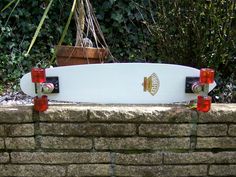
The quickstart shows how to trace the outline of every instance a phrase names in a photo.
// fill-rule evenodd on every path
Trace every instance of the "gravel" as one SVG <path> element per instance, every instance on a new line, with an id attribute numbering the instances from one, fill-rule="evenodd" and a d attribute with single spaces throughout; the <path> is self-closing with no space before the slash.
<path id="1" fill-rule="evenodd" d="M 0 96 L 0 105 L 23 105 L 32 104 L 32 97 L 28 96 L 21 92 L 12 92 L 8 93 L 5 93 L 1 95 Z"/>
<path id="2" fill-rule="evenodd" d="M 0 106 L 6 106 L 23 105 L 32 105 L 33 103 L 33 98 L 27 95 L 22 92 L 10 92 L 5 93 L 1 95 L 0 96 Z M 79 104 L 74 102 L 58 101 L 53 101 L 49 100 L 49 104 Z"/>

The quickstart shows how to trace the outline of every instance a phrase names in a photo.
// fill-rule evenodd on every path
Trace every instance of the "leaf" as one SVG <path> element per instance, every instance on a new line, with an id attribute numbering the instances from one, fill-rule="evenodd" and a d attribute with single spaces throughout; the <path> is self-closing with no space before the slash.
<path id="1" fill-rule="evenodd" d="M 121 23 L 123 20 L 123 15 L 121 13 L 117 12 L 118 13 L 113 13 L 111 16 L 112 20 L 113 19 L 119 23 Z"/>
<path id="2" fill-rule="evenodd" d="M 13 0 L 7 4 L 1 11 L 1 14 L 3 12 L 11 6 L 16 0 Z"/>
<path id="3" fill-rule="evenodd" d="M 73 3 L 69 16 L 65 27 L 63 31 L 62 35 L 58 44 L 59 45 L 61 45 L 64 40 L 65 36 L 66 36 L 70 23 L 75 10 L 77 0 L 74 0 Z M 55 51 L 55 52 L 51 59 L 50 64 L 51 66 L 52 64 L 53 63 L 55 59 L 55 55 L 57 51 Z"/>
<path id="4" fill-rule="evenodd" d="M 18 0 L 10 13 L 6 21 L 4 26 L 6 27 L 9 20 L 13 12 L 17 6 L 19 4 L 20 0 Z M 13 3 L 13 2 L 12 1 L 12 3 Z M 0 34 L 0 36 L 1 36 L 1 35 Z"/>
<path id="5" fill-rule="evenodd" d="M 115 3 L 117 1 L 115 0 L 109 0 L 111 4 L 111 5 Z"/>
<path id="6" fill-rule="evenodd" d="M 44 13 L 36 30 L 30 45 L 26 54 L 27 55 L 28 55 L 36 40 L 38 36 L 44 22 L 47 16 L 49 10 L 52 4 L 52 2 L 55 0 L 51 0 L 44 12 Z"/>
<path id="7" fill-rule="evenodd" d="M 73 5 L 71 9 L 70 14 L 67 21 L 66 25 L 64 29 L 60 40 L 58 44 L 59 45 L 61 45 L 64 40 L 65 37 L 68 29 L 73 15 L 75 10 L 76 5 L 76 1 L 78 0 L 74 0 Z"/>

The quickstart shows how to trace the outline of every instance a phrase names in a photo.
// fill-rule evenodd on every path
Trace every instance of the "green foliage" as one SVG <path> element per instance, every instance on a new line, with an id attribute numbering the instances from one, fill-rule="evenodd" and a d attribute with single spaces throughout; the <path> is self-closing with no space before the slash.
<path id="1" fill-rule="evenodd" d="M 179 0 L 175 1 L 167 0 L 166 1 L 160 0 L 156 0 L 155 4 L 157 8 L 155 15 L 155 22 L 152 21 L 149 26 L 154 36 L 157 43 L 158 55 L 166 62 L 193 66 L 194 67 L 209 67 L 214 68 L 225 77 L 230 77 L 232 73 L 234 73 L 236 69 L 236 64 L 235 55 L 236 47 L 235 43 L 236 39 L 235 21 L 236 13 L 235 1 L 225 0 L 208 1 L 204 0 L 193 1 L 185 0 Z"/>
<path id="2" fill-rule="evenodd" d="M 40 63 L 44 66 L 48 65 L 51 56 L 53 51 L 54 46 L 58 41 L 60 37 L 62 32 L 65 19 L 64 15 L 68 15 L 70 8 L 70 4 L 61 1 L 52 5 L 52 9 L 49 13 L 46 19 L 35 45 L 33 47 L 31 52 L 29 56 L 25 55 L 32 39 L 36 29 L 47 5 L 48 1 L 37 1 L 21 0 L 18 6 L 13 12 L 10 17 L 7 23 L 7 19 L 12 10 L 11 7 L 0 13 L 0 72 L 0 83 L 13 82 L 18 81 L 20 77 L 38 63 Z M 0 9 L 2 9 L 9 1 L 7 0 L 1 0 Z M 72 36 L 70 31 L 68 33 L 68 39 Z M 71 39 L 66 40 L 69 44 Z"/>
<path id="3" fill-rule="evenodd" d="M 44 22 L 47 16 L 49 10 L 53 2 L 53 0 L 51 0 L 49 4 L 48 4 L 46 9 L 45 10 L 43 15 L 38 26 L 32 39 L 29 47 L 27 51 L 26 55 L 28 55 L 36 40 L 39 34 L 43 24 L 44 24 Z"/>
<path id="4" fill-rule="evenodd" d="M 149 2 L 145 0 L 125 1 L 127 0 L 108 0 L 106 1 L 100 0 L 92 2 L 96 10 L 96 14 L 109 47 L 110 47 L 113 55 L 121 62 L 157 62 L 157 56 L 155 42 L 151 36 L 145 24 L 145 19 L 149 18 L 149 13 L 145 10 L 140 11 L 139 4 L 146 6 L 145 2 Z"/>
<path id="5" fill-rule="evenodd" d="M 4 88 L 4 86 L 0 84 L 0 96 L 3 92 Z"/>

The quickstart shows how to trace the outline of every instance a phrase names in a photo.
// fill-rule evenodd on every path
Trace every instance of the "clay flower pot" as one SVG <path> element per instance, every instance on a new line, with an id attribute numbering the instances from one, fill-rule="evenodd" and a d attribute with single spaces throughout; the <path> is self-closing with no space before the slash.
<path id="1" fill-rule="evenodd" d="M 84 64 L 88 64 L 103 63 L 106 58 L 108 55 L 109 54 L 107 49 L 103 48 L 84 47 L 76 46 L 66 46 L 62 45 L 60 46 L 56 46 L 56 55 L 57 65 L 60 66 L 77 65 Z"/>

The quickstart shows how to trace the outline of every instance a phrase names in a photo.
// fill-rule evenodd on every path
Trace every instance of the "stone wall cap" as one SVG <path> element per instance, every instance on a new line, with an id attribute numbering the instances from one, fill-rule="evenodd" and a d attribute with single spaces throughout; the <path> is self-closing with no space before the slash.
<path id="1" fill-rule="evenodd" d="M 125 105 L 121 104 L 52 104 L 50 105 L 49 106 L 49 111 L 58 110 L 65 110 L 82 111 L 86 110 L 97 111 L 113 111 L 118 112 L 116 111 L 123 112 L 135 111 L 148 112 L 154 112 L 152 111 L 162 112 L 169 111 L 174 109 L 183 110 L 181 111 L 187 110 L 188 112 L 189 108 L 185 105 L 180 104 L 158 105 L 151 104 L 149 105 L 135 105 L 129 104 Z M 221 111 L 228 112 L 236 112 L 236 104 L 212 104 L 212 108 L 210 112 L 212 111 L 215 112 Z M 0 108 L 0 112 L 9 111 L 13 112 L 18 111 L 27 111 L 32 110 L 32 105 L 19 105 L 21 106 L 16 105 L 12 105 L 10 106 L 1 106 Z"/>

